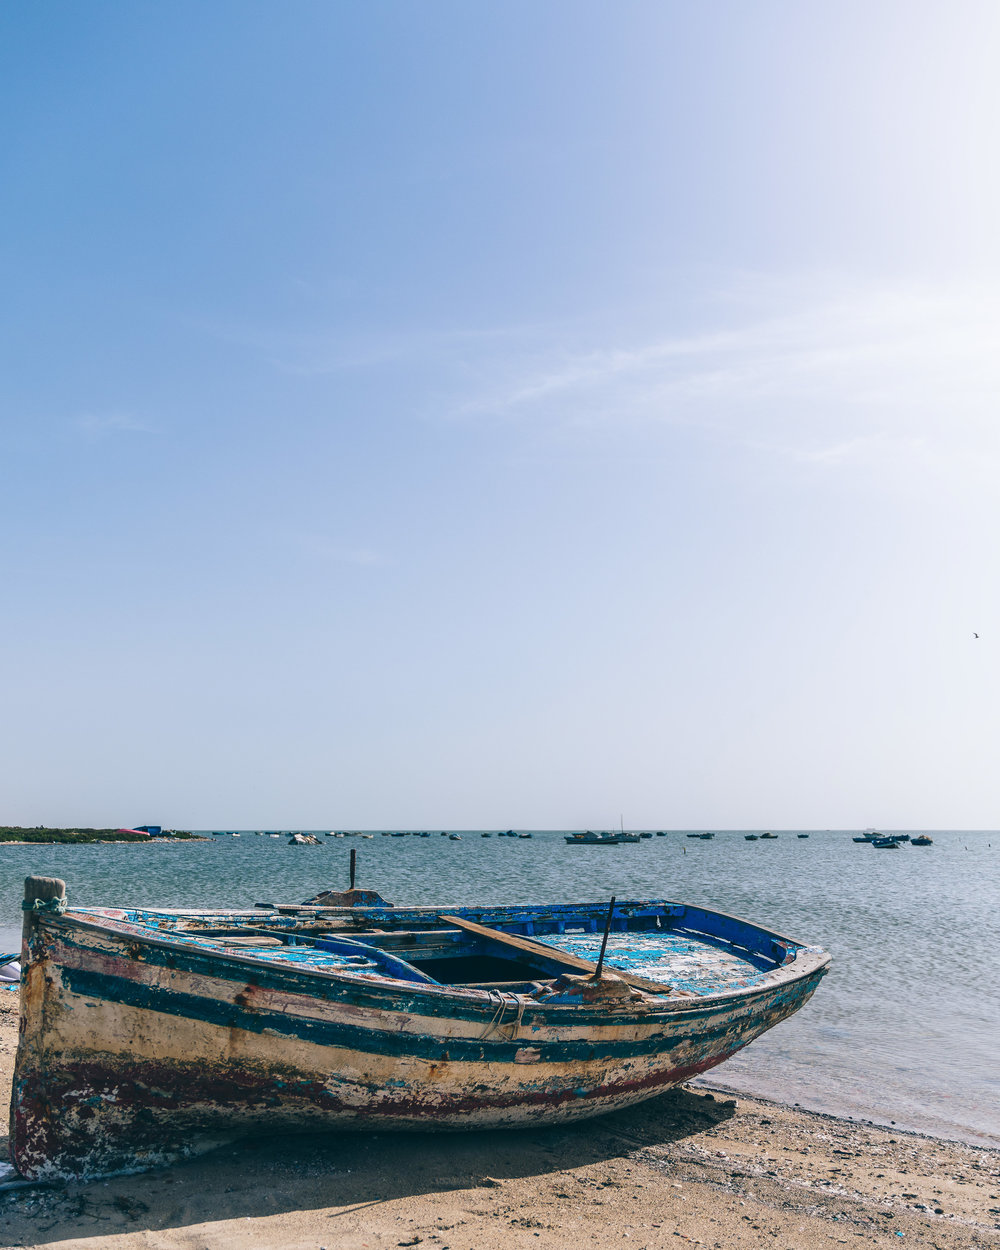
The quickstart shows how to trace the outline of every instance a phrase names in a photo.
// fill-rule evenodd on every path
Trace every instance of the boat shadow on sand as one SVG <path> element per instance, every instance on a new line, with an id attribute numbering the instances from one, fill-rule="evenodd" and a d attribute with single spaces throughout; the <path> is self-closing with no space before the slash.
<path id="1" fill-rule="evenodd" d="M 330 1133 L 246 1138 L 169 1169 L 84 1184 L 19 1191 L 22 1203 L 29 1193 L 47 1209 L 48 1219 L 38 1210 L 24 1221 L 37 1235 L 43 1223 L 53 1239 L 92 1232 L 157 1230 L 229 1219 L 263 1218 L 289 1212 L 325 1211 L 334 1222 L 396 1200 L 494 1187 L 508 1180 L 536 1178 L 626 1157 L 633 1150 L 672 1143 L 697 1135 L 732 1117 L 737 1104 L 724 1096 L 676 1088 L 635 1107 L 577 1123 L 518 1130 L 423 1133 Z M 19 1203 L 6 1194 L 7 1231 L 15 1232 Z"/>

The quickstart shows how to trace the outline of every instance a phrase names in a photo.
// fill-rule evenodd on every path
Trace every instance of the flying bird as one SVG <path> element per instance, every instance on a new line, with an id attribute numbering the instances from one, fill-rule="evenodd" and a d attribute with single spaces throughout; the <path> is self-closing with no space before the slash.
<path id="1" fill-rule="evenodd" d="M 979 634 L 975 632 L 974 631 L 973 636 L 976 640 L 977 639 L 979 638 Z"/>

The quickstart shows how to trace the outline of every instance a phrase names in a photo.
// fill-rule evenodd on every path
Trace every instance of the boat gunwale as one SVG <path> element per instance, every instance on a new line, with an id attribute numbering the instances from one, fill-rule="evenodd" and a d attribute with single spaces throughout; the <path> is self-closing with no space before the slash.
<path id="1" fill-rule="evenodd" d="M 461 1000 L 466 1006 L 495 1009 L 498 994 L 526 1004 L 534 1011 L 580 1014 L 581 1004 L 540 1001 L 525 993 L 413 982 L 381 975 L 344 970 L 295 966 L 220 947 L 209 947 L 182 937 L 130 932 L 125 926 L 142 927 L 136 922 L 108 916 L 98 918 L 69 909 L 62 914 L 39 917 L 46 927 L 87 930 L 125 942 L 140 943 L 166 951 L 184 950 L 226 964 L 248 967 L 295 978 L 333 983 L 368 992 L 427 997 L 435 1001 Z M 831 960 L 830 952 L 785 938 L 728 914 L 695 908 L 704 912 L 747 925 L 780 941 L 790 942 L 795 948 L 789 960 L 764 973 L 754 984 L 709 991 L 689 996 L 671 996 L 671 985 L 665 981 L 662 995 L 650 990 L 634 1003 L 635 1013 L 643 1018 L 717 1008 L 731 1001 L 747 1000 L 793 984 L 829 967 Z M 227 914 L 262 918 L 260 911 L 195 912 L 185 908 L 183 914 L 192 917 Z M 441 913 L 440 907 L 420 908 L 422 914 L 433 916 Z M 337 908 L 337 915 L 356 915 L 361 909 Z M 154 909 L 160 914 L 171 914 L 169 909 Z M 419 909 L 401 908 L 394 911 L 415 911 Z"/>
<path id="2" fill-rule="evenodd" d="M 194 918 L 218 916 L 259 917 L 276 914 L 287 918 L 300 912 L 317 919 L 350 918 L 407 914 L 439 918 L 445 914 L 485 913 L 503 910 L 513 906 L 507 903 L 478 906 L 446 905 L 418 905 L 394 907 L 386 904 L 375 906 L 333 906 L 317 904 L 286 905 L 277 904 L 269 907 L 242 908 L 194 909 L 147 908 L 137 907 L 81 909 L 89 914 L 105 911 L 131 911 L 145 914 Z M 803 949 L 815 949 L 812 945 L 737 915 L 674 899 L 627 899 L 616 901 L 616 912 L 628 908 L 682 908 L 684 913 L 693 911 L 743 925 L 772 939 Z M 571 907 L 581 910 L 592 910 L 603 915 L 607 909 L 607 900 L 567 904 L 524 904 L 521 909 L 527 912 L 553 907 Z"/>

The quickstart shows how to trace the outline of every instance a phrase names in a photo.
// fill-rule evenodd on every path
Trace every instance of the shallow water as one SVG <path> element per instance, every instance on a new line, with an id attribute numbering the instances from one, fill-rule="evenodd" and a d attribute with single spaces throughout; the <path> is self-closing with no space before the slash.
<path id="1" fill-rule="evenodd" d="M 1000 1145 L 1000 1076 L 996 1040 L 1000 1035 L 1000 996 L 996 984 L 1000 931 L 1000 833 L 932 831 L 934 846 L 883 851 L 852 842 L 848 832 L 811 831 L 808 840 L 783 831 L 776 841 L 745 842 L 742 832 L 720 831 L 712 842 L 688 838 L 681 831 L 619 847 L 567 847 L 561 833 L 546 831 L 530 839 L 482 838 L 474 831 L 453 842 L 435 832 L 431 838 L 326 839 L 321 847 L 289 847 L 286 839 L 244 835 L 188 844 L 74 846 L 0 846 L 0 946 L 16 949 L 23 876 L 31 873 L 64 877 L 71 901 L 77 905 L 188 906 L 246 905 L 259 901 L 300 902 L 324 887 L 347 888 L 348 849 L 359 851 L 358 883 L 396 903 L 459 904 L 604 900 L 609 896 L 670 898 L 740 915 L 832 952 L 835 965 L 806 1008 L 706 1077 L 711 1083 L 816 1109 L 994 1146 Z"/>

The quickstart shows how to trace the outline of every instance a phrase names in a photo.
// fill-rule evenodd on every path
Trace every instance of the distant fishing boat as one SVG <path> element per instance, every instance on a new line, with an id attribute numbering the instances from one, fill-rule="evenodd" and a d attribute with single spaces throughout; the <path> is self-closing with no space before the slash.
<path id="1" fill-rule="evenodd" d="M 874 849 L 899 849 L 900 843 L 896 838 L 891 837 L 873 838 L 870 844 Z"/>
<path id="2" fill-rule="evenodd" d="M 910 843 L 911 846 L 928 846 L 933 844 L 933 840 L 928 835 L 922 835 L 911 838 Z"/>
<path id="3" fill-rule="evenodd" d="M 780 836 L 772 832 L 765 832 L 760 835 L 760 839 L 765 840 L 776 840 Z"/>
<path id="4" fill-rule="evenodd" d="M 594 832 L 589 830 L 585 832 L 566 835 L 564 839 L 567 844 L 579 846 L 606 846 L 633 843 L 638 843 L 640 839 L 638 834 L 619 832 Z"/>
<path id="5" fill-rule="evenodd" d="M 795 836 L 800 839 L 807 839 L 810 835 L 807 833 L 799 833 Z"/>
<path id="6" fill-rule="evenodd" d="M 519 1128 L 573 1120 L 629 1106 L 707 1071 L 803 1006 L 830 965 L 827 953 L 724 913 L 662 900 L 496 907 L 392 907 L 369 890 L 322 894 L 315 904 L 207 911 L 67 907 L 63 881 L 35 876 L 25 881 L 24 965 L 19 1043 L 13 1084 L 10 1155 L 21 1176 L 37 1181 L 80 1180 L 160 1166 L 247 1133 L 341 1129 L 397 1130 Z"/>
<path id="7" fill-rule="evenodd" d="M 753 841 L 758 840 L 758 835 L 752 833 L 744 835 L 745 840 L 749 841 Z"/>

